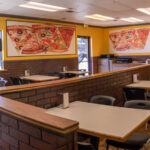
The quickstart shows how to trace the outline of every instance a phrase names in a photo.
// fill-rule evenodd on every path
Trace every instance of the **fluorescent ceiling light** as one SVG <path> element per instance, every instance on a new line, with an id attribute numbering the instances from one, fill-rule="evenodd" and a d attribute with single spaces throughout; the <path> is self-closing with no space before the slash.
<path id="1" fill-rule="evenodd" d="M 85 17 L 93 19 L 95 19 L 103 21 L 109 20 L 113 20 L 114 18 L 106 16 L 105 16 L 98 14 L 95 14 L 86 16 Z"/>
<path id="2" fill-rule="evenodd" d="M 144 13 L 150 15 L 150 8 L 140 8 L 136 9 L 136 10 Z"/>
<path id="3" fill-rule="evenodd" d="M 138 19 L 133 17 L 129 17 L 127 18 L 123 18 L 119 19 L 121 20 L 129 22 L 134 22 L 132 23 L 137 22 L 143 22 L 145 20 Z"/>
<path id="4" fill-rule="evenodd" d="M 24 4 L 18 5 L 21 7 L 35 9 L 39 10 L 46 11 L 54 12 L 62 10 L 67 9 L 67 8 L 60 7 L 52 5 L 45 4 L 41 3 L 33 2 L 29 1 L 31 2 L 28 2 Z"/>

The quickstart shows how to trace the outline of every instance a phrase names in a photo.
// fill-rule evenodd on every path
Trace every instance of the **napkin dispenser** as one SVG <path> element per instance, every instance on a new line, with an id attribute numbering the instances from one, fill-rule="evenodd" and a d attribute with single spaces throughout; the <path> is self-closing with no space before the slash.
<path id="1" fill-rule="evenodd" d="M 69 93 L 63 93 L 63 108 L 68 108 L 69 106 Z"/>
<path id="2" fill-rule="evenodd" d="M 135 83 L 139 81 L 138 78 L 139 74 L 133 74 L 133 82 Z"/>

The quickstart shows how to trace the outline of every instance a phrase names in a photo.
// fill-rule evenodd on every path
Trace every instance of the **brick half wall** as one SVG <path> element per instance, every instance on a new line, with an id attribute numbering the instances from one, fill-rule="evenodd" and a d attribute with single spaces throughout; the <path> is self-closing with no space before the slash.
<path id="1" fill-rule="evenodd" d="M 1 128 L 0 135 L 0 150 L 75 150 L 75 144 L 76 136 L 76 132 L 72 132 L 68 134 L 64 135 L 58 134 L 43 128 L 39 126 L 36 126 L 32 124 L 16 118 L 2 112 L 0 112 L 0 124 Z"/>
<path id="2" fill-rule="evenodd" d="M 67 82 L 66 83 L 64 78 L 64 82 L 62 85 L 60 79 L 60 85 L 42 88 L 43 87 L 39 88 L 23 91 L 25 90 L 23 90 L 16 92 L 0 94 L 3 96 L 9 98 L 29 104 L 40 107 L 45 108 L 50 108 L 62 103 L 62 98 L 59 93 L 68 92 L 69 92 L 70 98 L 70 102 L 75 101 L 89 101 L 90 97 L 100 94 L 101 95 L 106 95 L 115 97 L 116 99 L 115 105 L 120 106 L 124 105 L 124 100 L 123 87 L 128 84 L 132 83 L 132 77 L 134 73 L 139 73 L 140 78 L 141 80 L 145 80 L 150 78 L 150 65 L 146 65 L 142 67 L 136 67 L 128 69 L 125 69 L 121 71 L 115 71 L 111 73 L 105 73 L 101 75 L 103 76 L 95 75 L 90 78 L 84 78 L 84 80 L 80 79 L 76 82 L 71 83 Z M 69 80 L 77 80 L 73 78 Z M 31 86 L 34 85 L 33 83 Z"/>

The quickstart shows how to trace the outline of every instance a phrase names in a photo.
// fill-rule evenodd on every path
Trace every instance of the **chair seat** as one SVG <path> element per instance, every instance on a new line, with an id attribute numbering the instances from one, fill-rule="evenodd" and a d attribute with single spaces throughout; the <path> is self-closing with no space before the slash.
<path id="1" fill-rule="evenodd" d="M 93 146 L 91 145 L 93 144 L 82 142 L 78 142 L 78 150 L 95 150 Z"/>
<path id="2" fill-rule="evenodd" d="M 128 140 L 124 142 L 120 142 L 109 140 L 106 141 L 108 145 L 110 145 L 121 148 L 125 148 L 129 149 L 127 148 L 132 149 L 141 149 L 139 148 L 143 147 L 143 143 L 147 143 L 146 142 L 150 137 L 150 135 L 146 134 L 145 134 L 136 133 L 132 135 Z"/>

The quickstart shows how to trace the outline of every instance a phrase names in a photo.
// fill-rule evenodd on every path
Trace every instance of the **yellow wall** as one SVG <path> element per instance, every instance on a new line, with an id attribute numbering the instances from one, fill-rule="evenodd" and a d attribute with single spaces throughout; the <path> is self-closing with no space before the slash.
<path id="1" fill-rule="evenodd" d="M 137 28 L 150 27 L 150 25 L 142 25 L 138 26 L 134 26 L 122 27 L 109 28 L 105 28 L 104 31 L 104 35 L 103 33 L 104 37 L 105 41 L 104 39 L 105 42 L 104 43 L 104 51 L 108 53 L 110 53 L 109 50 L 109 31 L 114 30 L 126 29 Z M 125 55 L 123 56 L 128 55 L 150 55 L 150 51 L 149 53 L 134 53 L 120 54 L 115 54 L 118 55 Z"/>
<path id="2" fill-rule="evenodd" d="M 78 25 L 63 23 L 64 24 L 62 25 L 69 25 L 76 26 L 76 36 L 80 35 L 81 36 L 89 36 L 91 39 L 91 55 L 94 56 L 98 56 L 103 53 L 104 53 L 103 48 L 104 39 L 103 38 L 104 29 L 103 28 L 89 27 L 88 29 L 84 29 L 83 25 Z M 73 57 L 77 57 L 77 53 L 74 55 L 68 55 L 50 56 L 39 56 L 21 57 L 7 57 L 7 53 L 6 34 L 6 20 L 23 21 L 35 22 L 46 23 L 62 24 L 58 22 L 45 21 L 41 20 L 40 21 L 38 20 L 22 19 L 16 18 L 12 18 L 0 17 L 0 29 L 2 30 L 4 42 L 3 49 L 3 59 L 6 60 L 19 60 L 36 59 L 45 59 L 62 58 Z"/>

